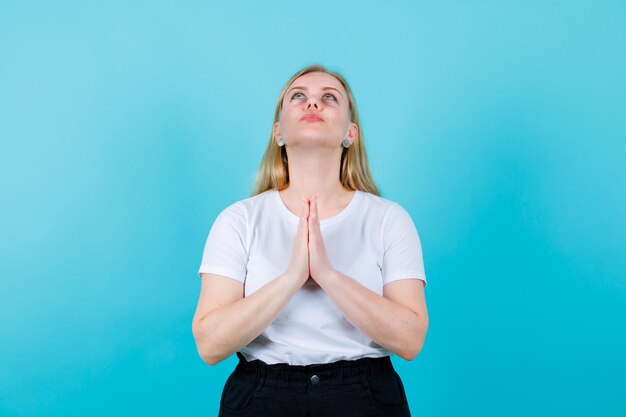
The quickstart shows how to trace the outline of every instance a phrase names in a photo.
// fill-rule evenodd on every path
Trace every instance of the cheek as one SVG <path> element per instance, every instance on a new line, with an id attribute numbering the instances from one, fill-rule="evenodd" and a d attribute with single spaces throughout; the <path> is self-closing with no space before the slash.
<path id="1" fill-rule="evenodd" d="M 350 120 L 348 115 L 342 114 L 335 119 L 335 121 L 336 125 L 342 129 L 343 129 L 347 128 Z"/>
<path id="2" fill-rule="evenodd" d="M 284 107 L 283 107 L 279 115 L 279 119 L 282 125 L 284 125 L 292 123 L 294 119 L 295 115 L 294 109 L 289 107 L 288 105 Z"/>
<path id="3" fill-rule="evenodd" d="M 288 102 L 284 102 L 280 111 L 279 116 L 281 120 L 285 118 L 285 117 L 293 111 L 293 105 Z"/>

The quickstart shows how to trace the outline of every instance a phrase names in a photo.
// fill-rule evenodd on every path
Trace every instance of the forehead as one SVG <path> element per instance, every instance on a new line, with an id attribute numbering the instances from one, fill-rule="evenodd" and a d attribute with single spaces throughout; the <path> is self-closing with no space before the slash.
<path id="1" fill-rule="evenodd" d="M 315 88 L 332 87 L 337 89 L 343 93 L 347 93 L 346 92 L 342 85 L 336 78 L 331 75 L 325 73 L 317 72 L 311 72 L 303 75 L 299 77 L 290 85 L 288 89 L 299 86 L 304 86 L 308 88 Z"/>

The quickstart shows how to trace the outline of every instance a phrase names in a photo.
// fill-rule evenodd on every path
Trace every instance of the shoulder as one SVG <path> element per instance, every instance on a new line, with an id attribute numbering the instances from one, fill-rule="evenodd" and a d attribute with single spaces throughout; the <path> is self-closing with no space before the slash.
<path id="1" fill-rule="evenodd" d="M 263 218 L 263 213 L 271 213 L 272 211 L 268 205 L 270 204 L 273 190 L 269 190 L 254 196 L 247 197 L 231 203 L 221 210 L 216 217 L 214 223 L 218 227 L 225 227 L 237 230 L 240 234 L 244 235 L 248 233 L 247 231 L 252 228 L 254 224 L 260 221 L 259 219 Z"/>
<path id="2" fill-rule="evenodd" d="M 375 222 L 381 229 L 383 235 L 394 235 L 400 233 L 406 233 L 415 230 L 415 224 L 408 210 L 400 203 L 396 201 L 371 194 L 370 193 L 362 192 L 364 199 L 363 209 L 368 211 L 367 216 Z"/>
<path id="3" fill-rule="evenodd" d="M 269 201 L 271 197 L 271 193 L 275 190 L 269 190 L 262 193 L 233 202 L 228 205 L 220 212 L 219 216 L 230 216 L 248 218 L 254 213 L 262 209 Z"/>
<path id="4" fill-rule="evenodd" d="M 387 220 L 389 216 L 393 215 L 397 216 L 399 214 L 406 213 L 406 210 L 398 202 L 363 191 L 361 191 L 363 204 L 363 208 L 371 214 L 377 214 L 383 222 Z"/>

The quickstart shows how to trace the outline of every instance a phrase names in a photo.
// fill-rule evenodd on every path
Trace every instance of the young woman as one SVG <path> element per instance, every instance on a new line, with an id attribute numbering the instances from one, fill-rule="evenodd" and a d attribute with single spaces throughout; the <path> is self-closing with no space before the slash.
<path id="1" fill-rule="evenodd" d="M 317 64 L 299 70 L 286 84 L 278 98 L 270 140 L 263 156 L 252 196 L 229 205 L 219 214 L 209 232 L 199 272 L 202 282 L 192 328 L 200 357 L 211 366 L 236 353 L 240 361 L 226 382 L 221 399 L 219 416 L 410 416 L 406 395 L 400 378 L 390 360 L 391 353 L 411 361 L 421 350 L 429 324 L 424 291 L 426 284 L 420 239 L 410 216 L 398 203 L 380 197 L 370 173 L 355 100 L 344 77 Z"/>

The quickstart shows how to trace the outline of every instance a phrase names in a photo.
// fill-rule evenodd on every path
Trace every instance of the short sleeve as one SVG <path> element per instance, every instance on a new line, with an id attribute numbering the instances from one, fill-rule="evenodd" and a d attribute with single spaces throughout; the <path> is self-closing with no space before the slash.
<path id="1" fill-rule="evenodd" d="M 399 203 L 394 203 L 390 208 L 383 227 L 383 232 L 384 252 L 382 266 L 383 285 L 396 280 L 411 278 L 416 278 L 424 281 L 424 288 L 427 284 L 423 261 L 422 251 L 420 239 L 416 228 L 408 212 Z"/>
<path id="2" fill-rule="evenodd" d="M 198 273 L 200 278 L 202 273 L 212 273 L 224 276 L 241 282 L 245 282 L 246 272 L 246 266 L 248 257 L 246 247 L 246 214 L 245 209 L 240 203 L 235 203 L 222 211 L 215 220 L 209 232 L 204 248 L 201 264 Z"/>

